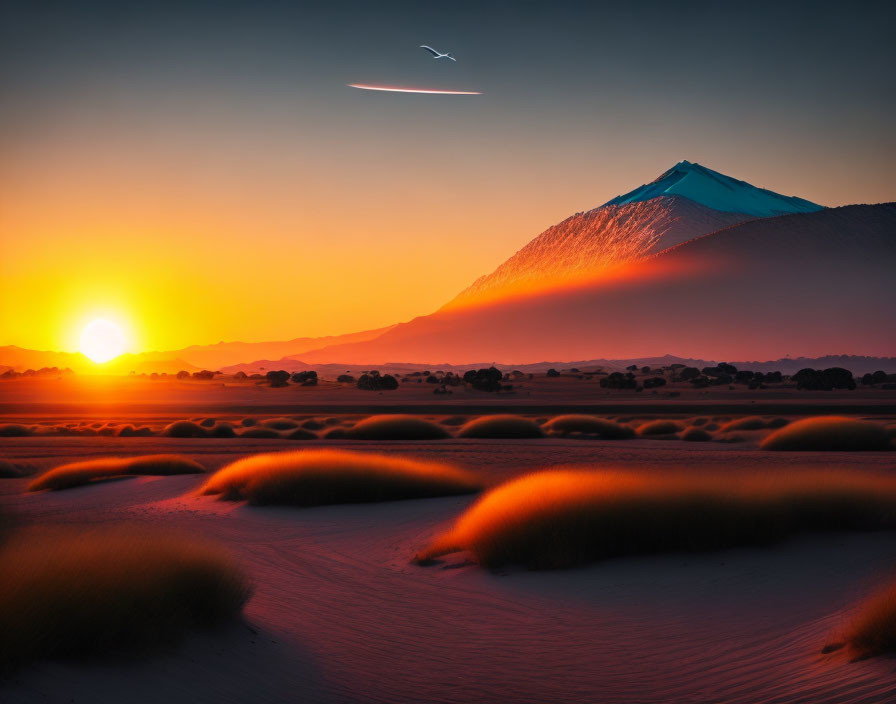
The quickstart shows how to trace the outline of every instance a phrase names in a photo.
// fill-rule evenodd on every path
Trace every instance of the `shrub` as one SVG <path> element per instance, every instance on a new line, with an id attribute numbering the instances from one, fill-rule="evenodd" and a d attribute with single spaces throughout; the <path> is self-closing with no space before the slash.
<path id="1" fill-rule="evenodd" d="M 501 383 L 503 376 L 500 370 L 493 366 L 488 368 L 483 368 L 476 370 L 470 370 L 465 373 L 463 377 L 463 381 L 471 384 L 472 388 L 479 391 L 488 392 L 497 392 L 501 390 Z"/>
<path id="2" fill-rule="evenodd" d="M 820 416 L 796 421 L 772 433 L 761 444 L 761 449 L 772 450 L 799 451 L 863 451 L 886 450 L 891 449 L 891 439 L 884 426 L 874 422 L 834 416 Z"/>
<path id="3" fill-rule="evenodd" d="M 192 421 L 184 421 L 186 420 L 172 423 L 165 427 L 162 433 L 164 436 L 180 438 L 199 438 L 208 437 L 208 431 Z"/>
<path id="4" fill-rule="evenodd" d="M 459 431 L 458 436 L 465 438 L 492 438 L 496 439 L 509 438 L 539 438 L 544 436 L 544 432 L 539 425 L 531 420 L 522 417 L 511 415 L 491 415 L 477 418 L 466 423 Z"/>
<path id="5" fill-rule="evenodd" d="M 182 370 L 176 374 L 176 378 L 179 380 L 184 380 L 189 378 L 190 377 L 190 373 L 188 371 Z"/>
<path id="6" fill-rule="evenodd" d="M 292 382 L 295 384 L 299 384 L 305 386 L 313 386 L 318 384 L 318 375 L 316 371 L 308 370 L 307 371 L 297 372 L 292 375 Z"/>
<path id="7" fill-rule="evenodd" d="M 792 377 L 798 389 L 814 390 L 855 389 L 856 384 L 851 372 L 842 368 L 833 367 L 823 370 L 815 370 L 811 368 L 803 368 Z"/>
<path id="8" fill-rule="evenodd" d="M 287 418 L 271 418 L 260 421 L 260 425 L 277 430 L 290 430 L 298 427 L 299 424 L 295 421 Z"/>
<path id="9" fill-rule="evenodd" d="M 862 603 L 847 629 L 846 640 L 861 657 L 868 657 L 890 652 L 896 651 L 896 584 L 892 584 L 874 594 Z"/>
<path id="10" fill-rule="evenodd" d="M 552 368 L 547 370 L 546 375 L 548 377 L 559 377 L 560 373 L 555 369 Z"/>
<path id="11" fill-rule="evenodd" d="M 475 475 L 452 465 L 387 455 L 336 450 L 302 450 L 289 452 L 261 454 L 239 460 L 221 469 L 207 481 L 200 491 L 204 494 L 221 494 L 227 500 L 248 500 L 250 504 L 313 505 L 383 501 L 472 493 L 482 488 L 482 481 Z"/>
<path id="12" fill-rule="evenodd" d="M 651 377 L 643 380 L 643 386 L 645 389 L 654 388 L 658 388 L 666 385 L 666 379 L 659 377 Z"/>
<path id="13" fill-rule="evenodd" d="M 22 424 L 12 424 L 0 424 L 0 437 L 21 437 L 28 436 L 32 434 L 31 430 Z"/>
<path id="14" fill-rule="evenodd" d="M 215 423 L 216 422 L 214 418 L 205 418 L 199 423 L 201 427 L 209 428 L 214 427 Z"/>
<path id="15" fill-rule="evenodd" d="M 686 441 L 709 441 L 712 439 L 712 435 L 704 429 L 696 427 L 689 427 L 684 430 L 680 436 L 680 439 Z"/>
<path id="16" fill-rule="evenodd" d="M 270 386 L 275 388 L 286 387 L 290 378 L 289 372 L 282 370 L 273 370 L 266 373 L 265 378 L 269 383 Z"/>
<path id="17" fill-rule="evenodd" d="M 682 431 L 683 427 L 679 422 L 668 420 L 654 420 L 646 423 L 638 427 L 637 434 L 641 436 L 648 436 L 672 434 Z"/>
<path id="18" fill-rule="evenodd" d="M 768 426 L 765 420 L 757 416 L 748 417 L 732 420 L 726 423 L 721 426 L 721 431 L 726 432 L 736 430 L 747 430 L 747 431 L 764 429 Z"/>
<path id="19" fill-rule="evenodd" d="M 207 370 L 201 370 L 193 373 L 192 378 L 199 380 L 211 380 L 215 377 L 215 372 Z"/>
<path id="20" fill-rule="evenodd" d="M 364 440 L 428 440 L 449 438 L 450 434 L 441 426 L 431 421 L 411 415 L 376 415 L 359 421 L 348 433 L 348 437 Z"/>
<path id="21" fill-rule="evenodd" d="M 397 379 L 393 376 L 389 374 L 384 375 L 380 375 L 378 371 L 371 371 L 360 376 L 357 383 L 359 389 L 376 391 L 383 390 L 393 390 L 397 389 L 399 385 Z"/>
<path id="22" fill-rule="evenodd" d="M 588 415 L 569 414 L 553 418 L 544 425 L 545 430 L 553 434 L 564 435 L 572 433 L 580 433 L 596 435 L 606 439 L 620 439 L 633 437 L 635 433 L 633 429 L 628 426 L 619 424 L 612 421 Z"/>
<path id="23" fill-rule="evenodd" d="M 211 437 L 218 438 L 232 438 L 237 436 L 234 428 L 230 423 L 222 422 L 215 425 L 210 432 Z"/>
<path id="24" fill-rule="evenodd" d="M 641 473 L 581 469 L 540 472 L 514 479 L 489 491 L 457 519 L 453 527 L 439 537 L 417 557 L 422 561 L 460 550 L 468 550 L 476 562 L 490 568 L 513 562 L 535 568 L 566 567 L 618 556 L 674 551 L 696 551 L 775 543 L 792 535 L 811 531 L 883 529 L 896 529 L 896 478 L 878 474 L 809 472 L 719 477 L 707 474 Z"/>
<path id="25" fill-rule="evenodd" d="M 252 592 L 247 578 L 217 546 L 183 535 L 124 526 L 105 526 L 101 529 L 79 530 L 69 526 L 57 530 L 31 531 L 15 536 L 0 550 L 0 572 L 5 576 L 0 596 L 0 663 L 22 663 L 44 657 L 89 655 L 147 650 L 177 640 L 190 628 L 213 626 L 236 617 Z"/>
<path id="26" fill-rule="evenodd" d="M 632 373 L 624 374 L 620 372 L 614 372 L 600 379 L 599 384 L 601 388 L 622 389 L 633 389 L 637 387 L 637 383 Z"/>
<path id="27" fill-rule="evenodd" d="M 351 384 L 355 383 L 355 379 L 352 375 L 348 374 L 342 374 L 337 377 L 337 382 L 342 383 L 346 383 Z"/>
<path id="28" fill-rule="evenodd" d="M 685 367 L 680 370 L 678 375 L 681 380 L 691 380 L 696 378 L 700 376 L 700 370 L 695 367 Z"/>
<path id="29" fill-rule="evenodd" d="M 47 489 L 56 490 L 66 489 L 87 484 L 99 480 L 125 476 L 150 475 L 169 475 L 205 473 L 204 467 L 195 461 L 181 455 L 146 455 L 134 457 L 108 457 L 65 464 L 57 467 L 43 474 L 28 485 L 28 491 L 38 491 Z"/>

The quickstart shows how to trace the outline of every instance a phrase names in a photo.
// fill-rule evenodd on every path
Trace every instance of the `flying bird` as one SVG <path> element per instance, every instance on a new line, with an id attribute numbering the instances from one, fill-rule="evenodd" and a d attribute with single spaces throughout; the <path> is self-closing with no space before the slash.
<path id="1" fill-rule="evenodd" d="M 431 47 L 427 45 L 421 45 L 418 47 L 426 50 L 431 53 L 434 59 L 448 58 L 452 61 L 456 62 L 456 59 L 449 53 L 441 53 L 437 51 Z"/>

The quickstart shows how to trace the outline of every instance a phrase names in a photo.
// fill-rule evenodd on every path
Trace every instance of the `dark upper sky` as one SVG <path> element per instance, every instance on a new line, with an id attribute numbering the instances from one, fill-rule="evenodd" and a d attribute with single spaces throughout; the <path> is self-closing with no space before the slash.
<path id="1" fill-rule="evenodd" d="M 7 195 L 4 230 L 21 241 L 20 252 L 139 223 L 162 246 L 183 246 L 185 232 L 225 250 L 247 242 L 284 251 L 284 257 L 329 256 L 369 245 L 426 259 L 450 249 L 477 252 L 455 264 L 383 283 L 356 273 L 381 299 L 374 325 L 427 312 L 497 264 L 550 224 L 650 180 L 683 158 L 765 187 L 828 205 L 896 199 L 894 115 L 896 111 L 896 5 L 891 2 L 586 2 L 226 2 L 2 2 L 0 21 L 0 186 Z M 371 303 L 338 306 L 329 283 L 310 274 L 307 286 L 330 300 L 308 333 L 355 330 Z M 356 82 L 479 90 L 483 96 L 430 96 L 369 93 L 345 87 Z M 417 46 L 425 43 L 456 55 L 457 63 L 433 60 Z M 256 337 L 275 334 L 278 322 L 264 322 Z M 271 293 L 298 295 L 285 284 Z"/>

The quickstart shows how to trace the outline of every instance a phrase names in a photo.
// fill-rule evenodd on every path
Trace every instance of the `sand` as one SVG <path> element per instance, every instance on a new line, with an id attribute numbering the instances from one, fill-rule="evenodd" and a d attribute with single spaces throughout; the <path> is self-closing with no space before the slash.
<path id="1" fill-rule="evenodd" d="M 26 480 L 0 481 L 0 501 L 26 520 L 44 523 L 106 523 L 128 520 L 181 528 L 228 545 L 252 575 L 257 588 L 245 611 L 245 622 L 218 633 L 194 635 L 176 649 L 147 660 L 85 663 L 42 663 L 22 671 L 0 688 L 4 702 L 120 702 L 124 694 L 132 702 L 584 702 L 880 702 L 896 697 L 892 658 L 850 662 L 844 653 L 820 654 L 847 616 L 850 604 L 896 570 L 896 545 L 891 534 L 837 534 L 800 538 L 772 548 L 620 559 L 581 569 L 556 572 L 486 571 L 465 562 L 462 555 L 428 568 L 409 564 L 412 554 L 474 500 L 474 496 L 307 509 L 246 507 L 192 494 L 201 476 L 146 477 L 48 494 L 22 494 Z M 545 465 L 600 462 L 652 471 L 683 466 L 727 473 L 756 466 L 779 472 L 824 467 L 892 470 L 893 453 L 767 453 L 751 445 L 691 444 L 667 440 L 594 441 L 549 439 L 517 441 L 351 442 L 352 449 L 410 453 L 479 468 L 495 480 Z M 91 437 L 0 439 L 0 454 L 45 468 L 68 459 L 126 452 L 182 452 L 213 469 L 242 454 L 303 445 L 287 441 Z"/>

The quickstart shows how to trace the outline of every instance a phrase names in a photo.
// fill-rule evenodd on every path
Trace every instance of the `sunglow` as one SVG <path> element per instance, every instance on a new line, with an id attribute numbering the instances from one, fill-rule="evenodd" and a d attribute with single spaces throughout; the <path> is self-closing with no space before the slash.
<path id="1" fill-rule="evenodd" d="M 94 362 L 99 363 L 104 363 L 120 355 L 125 351 L 127 343 L 125 334 L 121 327 L 110 321 L 103 319 L 97 319 L 90 322 L 82 331 L 79 342 L 79 351 Z"/>

